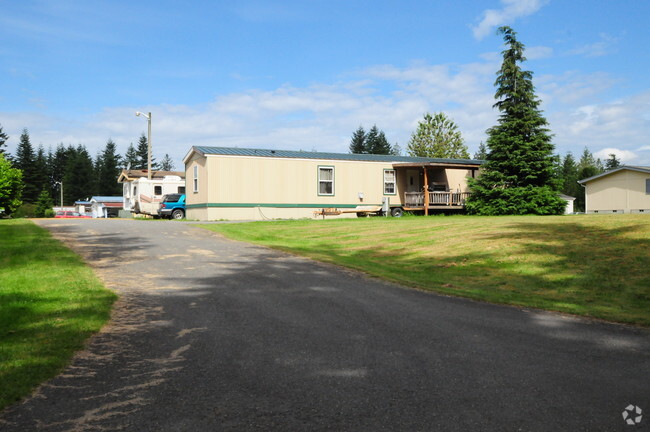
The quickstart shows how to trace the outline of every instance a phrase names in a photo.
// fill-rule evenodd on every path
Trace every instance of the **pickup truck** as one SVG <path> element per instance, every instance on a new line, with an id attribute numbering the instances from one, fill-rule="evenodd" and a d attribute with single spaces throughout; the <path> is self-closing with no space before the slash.
<path id="1" fill-rule="evenodd" d="M 158 211 L 158 216 L 162 218 L 179 219 L 183 219 L 185 216 L 185 204 L 186 194 L 168 194 L 163 196 L 162 200 L 160 203 Z"/>

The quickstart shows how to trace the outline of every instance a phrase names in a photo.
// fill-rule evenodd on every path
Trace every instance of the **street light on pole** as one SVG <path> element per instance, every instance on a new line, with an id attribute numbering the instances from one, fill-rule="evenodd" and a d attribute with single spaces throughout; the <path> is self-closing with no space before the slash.
<path id="1" fill-rule="evenodd" d="M 148 138 L 147 136 L 148 144 L 148 178 L 150 181 L 152 177 L 151 164 L 152 154 L 151 131 L 151 113 L 150 111 L 147 115 L 139 111 L 134 114 L 137 116 L 143 115 L 141 116 L 145 117 L 148 121 Z"/>
<path id="2" fill-rule="evenodd" d="M 61 211 L 63 208 L 63 185 L 62 181 L 56 181 L 53 183 L 60 185 L 60 203 Z"/>

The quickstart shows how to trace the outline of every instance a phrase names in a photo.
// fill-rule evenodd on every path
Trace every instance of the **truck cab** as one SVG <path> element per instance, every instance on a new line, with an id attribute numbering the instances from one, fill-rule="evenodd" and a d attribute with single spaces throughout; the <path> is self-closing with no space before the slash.
<path id="1" fill-rule="evenodd" d="M 158 212 L 158 216 L 162 218 L 178 219 L 183 219 L 185 216 L 185 206 L 186 194 L 168 194 L 163 196 L 162 200 L 159 205 Z"/>

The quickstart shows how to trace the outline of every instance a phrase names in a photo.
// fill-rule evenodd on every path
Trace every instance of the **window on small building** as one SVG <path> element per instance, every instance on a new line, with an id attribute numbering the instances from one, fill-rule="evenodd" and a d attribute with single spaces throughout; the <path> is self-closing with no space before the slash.
<path id="1" fill-rule="evenodd" d="M 650 195 L 650 179 L 646 179 L 646 194 Z"/>
<path id="2" fill-rule="evenodd" d="M 334 167 L 318 167 L 318 195 L 334 195 Z"/>
<path id="3" fill-rule="evenodd" d="M 177 190 L 178 193 L 181 194 L 185 194 L 185 186 L 179 186 Z"/>
<path id="4" fill-rule="evenodd" d="M 154 195 L 162 195 L 162 186 L 160 185 L 155 185 L 154 188 Z"/>
<path id="5" fill-rule="evenodd" d="M 198 165 L 194 165 L 193 170 L 193 192 L 198 192 Z"/>
<path id="6" fill-rule="evenodd" d="M 396 177 L 395 170 L 390 170 L 384 169 L 384 195 L 392 195 L 396 194 Z"/>

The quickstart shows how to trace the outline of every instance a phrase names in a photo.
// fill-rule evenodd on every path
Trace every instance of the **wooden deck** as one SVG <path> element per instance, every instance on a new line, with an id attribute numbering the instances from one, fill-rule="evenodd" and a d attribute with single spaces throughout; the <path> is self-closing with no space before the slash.
<path id="1" fill-rule="evenodd" d="M 470 196 L 470 192 L 429 192 L 427 197 L 424 192 L 405 192 L 405 197 L 404 208 L 409 210 L 436 209 L 459 209 L 464 208 L 466 199 Z"/>

